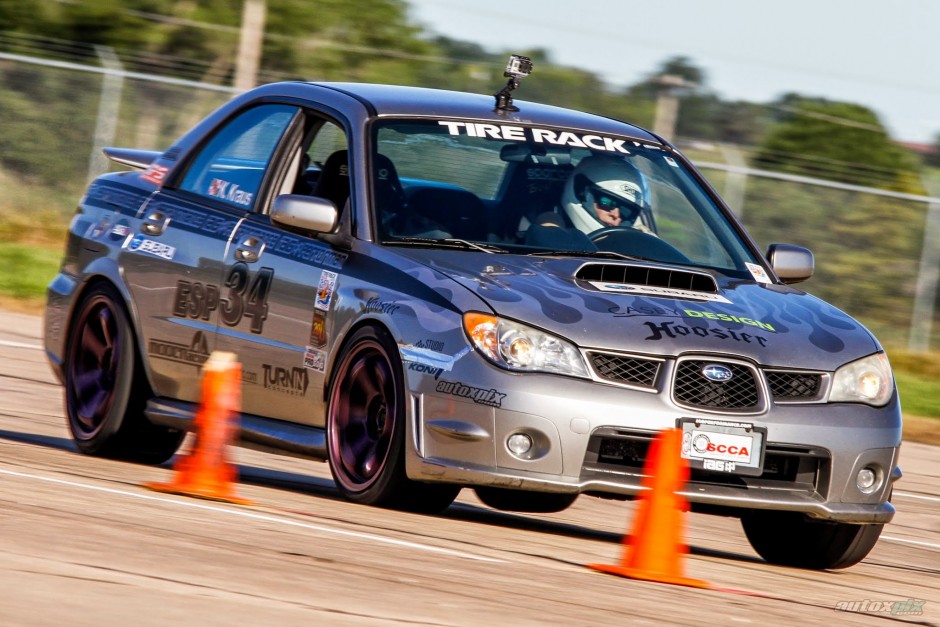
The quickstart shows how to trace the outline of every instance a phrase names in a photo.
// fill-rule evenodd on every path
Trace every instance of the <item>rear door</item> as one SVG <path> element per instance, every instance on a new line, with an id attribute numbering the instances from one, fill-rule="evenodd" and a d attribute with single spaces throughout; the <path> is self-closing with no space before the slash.
<path id="1" fill-rule="evenodd" d="M 143 347 L 147 356 L 156 394 L 197 402 L 200 394 L 199 370 L 216 344 L 216 331 L 220 321 L 237 307 L 239 293 L 226 284 L 224 261 L 234 229 L 254 208 L 267 176 L 268 165 L 298 109 L 282 105 L 261 105 L 241 112 L 223 124 L 191 160 L 184 173 L 168 182 L 143 208 L 136 225 L 131 225 L 121 255 L 126 279 L 138 308 Z"/>

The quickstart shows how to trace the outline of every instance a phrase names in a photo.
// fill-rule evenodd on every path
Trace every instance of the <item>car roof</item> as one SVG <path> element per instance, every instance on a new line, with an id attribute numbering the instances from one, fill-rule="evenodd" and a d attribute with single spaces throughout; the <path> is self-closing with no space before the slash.
<path id="1" fill-rule="evenodd" d="M 514 99 L 513 104 L 520 110 L 513 112 L 495 110 L 495 96 L 489 95 L 419 87 L 364 83 L 336 82 L 310 82 L 303 84 L 335 90 L 355 98 L 371 109 L 376 116 L 413 116 L 459 118 L 489 121 L 502 124 L 511 123 L 556 126 L 628 136 L 658 144 L 662 141 L 644 129 L 610 118 L 556 106 Z"/>

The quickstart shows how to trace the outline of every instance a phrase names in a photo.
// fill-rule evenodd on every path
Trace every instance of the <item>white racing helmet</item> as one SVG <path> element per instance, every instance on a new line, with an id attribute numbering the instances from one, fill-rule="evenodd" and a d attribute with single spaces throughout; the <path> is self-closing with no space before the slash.
<path id="1" fill-rule="evenodd" d="M 562 207 L 575 227 L 586 234 L 591 233 L 607 225 L 600 220 L 594 208 L 595 204 L 605 209 L 619 208 L 623 226 L 631 226 L 639 216 L 642 209 L 649 206 L 649 190 L 644 176 L 634 165 L 621 158 L 607 155 L 597 155 L 584 158 L 573 171 L 566 182 L 562 197 Z"/>

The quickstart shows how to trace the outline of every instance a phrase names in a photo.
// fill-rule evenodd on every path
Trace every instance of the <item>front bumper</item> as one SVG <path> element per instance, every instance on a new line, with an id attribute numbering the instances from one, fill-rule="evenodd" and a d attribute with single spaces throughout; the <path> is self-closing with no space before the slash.
<path id="1" fill-rule="evenodd" d="M 642 492 L 647 446 L 659 430 L 675 427 L 679 418 L 726 418 L 749 422 L 768 429 L 763 474 L 753 477 L 694 469 L 682 494 L 696 511 L 734 515 L 750 509 L 798 511 L 817 518 L 849 523 L 887 523 L 896 511 L 888 501 L 891 486 L 901 473 L 896 467 L 901 434 L 900 410 L 896 398 L 884 408 L 842 403 L 768 403 L 761 413 L 720 415 L 677 406 L 663 389 L 645 391 L 558 376 L 507 373 L 467 359 L 450 379 L 410 375 L 412 424 L 407 469 L 413 479 L 553 492 L 585 493 L 616 498 L 631 498 Z M 527 458 L 516 457 L 506 445 L 509 435 L 526 432 L 535 444 Z M 856 486 L 856 475 L 863 467 L 877 469 L 878 485 L 866 494 Z"/>

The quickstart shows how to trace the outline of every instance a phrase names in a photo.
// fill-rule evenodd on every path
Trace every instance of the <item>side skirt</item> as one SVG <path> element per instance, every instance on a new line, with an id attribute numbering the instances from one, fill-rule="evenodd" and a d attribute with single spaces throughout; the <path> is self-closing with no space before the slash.
<path id="1" fill-rule="evenodd" d="M 323 461 L 327 460 L 327 450 L 325 429 L 290 423 L 249 414 L 239 414 L 236 434 L 237 444 L 243 447 L 273 453 Z M 198 404 L 157 397 L 148 401 L 145 411 L 146 417 L 153 423 L 185 431 L 195 431 L 194 419 L 198 408 Z"/>

